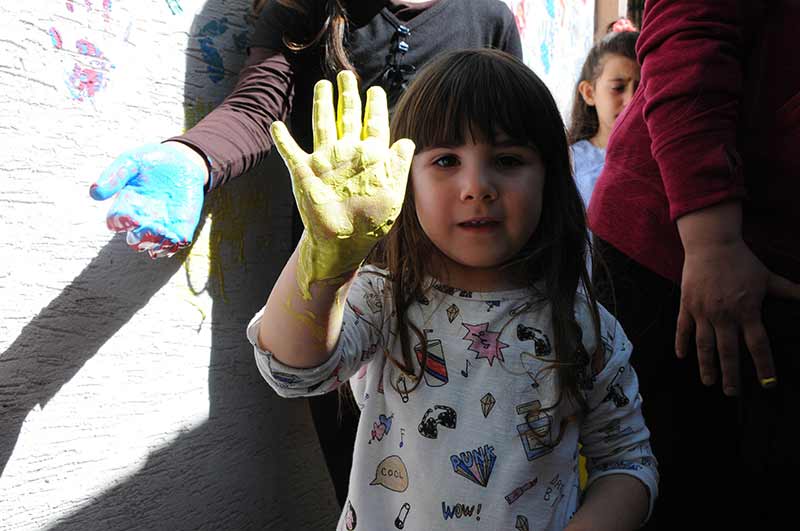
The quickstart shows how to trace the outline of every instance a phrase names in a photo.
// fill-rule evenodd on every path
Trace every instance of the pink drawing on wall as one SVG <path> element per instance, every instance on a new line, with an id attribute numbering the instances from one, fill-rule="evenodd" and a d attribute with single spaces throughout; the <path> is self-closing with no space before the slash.
<path id="1" fill-rule="evenodd" d="M 53 27 L 51 27 L 48 32 L 49 36 L 50 35 L 53 46 L 57 49 L 62 49 L 63 45 L 63 41 L 57 29 Z"/>
<path id="2" fill-rule="evenodd" d="M 516 6 L 514 13 L 515 19 L 518 29 L 521 35 L 525 30 L 526 26 L 526 22 L 525 1 L 523 0 Z"/>
<path id="3" fill-rule="evenodd" d="M 78 51 L 81 55 L 91 56 L 92 57 L 103 58 L 102 52 L 92 43 L 85 39 L 79 39 L 76 43 L 76 47 Z"/>
<path id="4" fill-rule="evenodd" d="M 73 71 L 68 80 L 68 87 L 74 99 L 83 102 L 85 97 L 93 98 L 99 90 L 105 87 L 107 81 L 101 72 L 75 64 Z"/>

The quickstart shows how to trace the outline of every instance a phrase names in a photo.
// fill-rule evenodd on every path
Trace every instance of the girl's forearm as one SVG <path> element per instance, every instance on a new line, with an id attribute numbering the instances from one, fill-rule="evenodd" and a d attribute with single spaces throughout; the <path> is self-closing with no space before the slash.
<path id="1" fill-rule="evenodd" d="M 311 298 L 307 300 L 303 298 L 298 287 L 297 275 L 299 246 L 290 258 L 276 282 L 269 296 L 259 328 L 258 340 L 261 348 L 270 351 L 277 360 L 289 366 L 299 368 L 307 368 L 319 366 L 329 358 L 338 340 L 341 327 L 345 301 L 353 275 L 337 280 L 318 282 L 311 285 Z"/>
<path id="2" fill-rule="evenodd" d="M 648 490 L 641 481 L 632 476 L 624 474 L 615 474 L 602 477 L 592 484 L 588 490 L 581 506 L 568 525 L 565 531 L 596 531 L 607 530 L 621 531 L 638 529 L 643 523 L 649 509 L 649 495 Z"/>

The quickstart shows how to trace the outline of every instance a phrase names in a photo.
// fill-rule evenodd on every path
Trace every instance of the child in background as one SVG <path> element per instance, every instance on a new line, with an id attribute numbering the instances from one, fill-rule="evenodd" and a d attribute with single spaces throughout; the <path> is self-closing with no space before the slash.
<path id="1" fill-rule="evenodd" d="M 632 348 L 613 316 L 595 303 L 584 260 L 587 244 L 583 207 L 570 171 L 567 142 L 559 112 L 545 85 L 520 61 L 498 50 L 475 50 L 448 54 L 426 67 L 398 102 L 390 136 L 385 93 L 375 86 L 368 91 L 363 124 L 356 80 L 350 72 L 339 73 L 338 118 L 334 118 L 331 84 L 323 80 L 314 87 L 314 154 L 301 151 L 281 122 L 271 128 L 277 147 L 289 167 L 305 232 L 262 309 L 246 329 L 262 376 L 283 397 L 325 394 L 349 379 L 361 412 L 348 497 L 337 529 L 636 529 L 646 519 L 657 492 L 657 469 L 642 416 L 636 376 L 628 361 Z M 578 445 L 587 459 L 589 481 L 583 500 L 578 485 Z"/>
<path id="2" fill-rule="evenodd" d="M 621 19 L 610 25 L 608 34 L 591 49 L 583 65 L 574 95 L 569 133 L 575 178 L 581 195 L 587 208 L 595 184 L 604 165 L 606 144 L 616 119 L 632 98 L 640 80 L 640 68 L 636 60 L 635 45 L 639 33 L 628 19 Z"/>

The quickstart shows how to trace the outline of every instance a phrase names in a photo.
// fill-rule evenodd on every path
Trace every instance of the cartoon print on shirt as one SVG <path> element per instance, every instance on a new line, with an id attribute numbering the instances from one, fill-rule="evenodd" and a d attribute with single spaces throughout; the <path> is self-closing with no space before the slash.
<path id="1" fill-rule="evenodd" d="M 491 301 L 484 301 L 484 302 L 487 306 L 486 311 L 489 312 L 493 309 L 499 307 L 501 302 L 502 301 L 493 300 L 489 300 Z"/>
<path id="2" fill-rule="evenodd" d="M 450 304 L 452 305 L 448 307 L 446 311 L 449 322 L 452 323 L 455 318 L 460 314 L 460 310 L 458 306 L 454 304 Z"/>
<path id="3" fill-rule="evenodd" d="M 554 507 L 566 496 L 563 494 L 564 484 L 558 473 L 548 483 L 542 499 L 552 507 Z"/>
<path id="4" fill-rule="evenodd" d="M 469 340 L 473 343 L 466 349 L 477 353 L 475 359 L 483 358 L 488 361 L 491 367 L 495 358 L 505 362 L 503 355 L 502 349 L 510 346 L 499 340 L 499 333 L 488 330 L 489 322 L 475 325 L 464 323 L 461 324 L 467 329 L 467 333 L 462 339 Z"/>
<path id="5" fill-rule="evenodd" d="M 487 444 L 482 447 L 452 455 L 450 457 L 451 464 L 455 473 L 483 487 L 487 486 L 497 459 L 494 453 L 494 447 Z"/>
<path id="6" fill-rule="evenodd" d="M 432 408 L 428 408 L 422 418 L 418 427 L 419 433 L 423 436 L 430 439 L 437 439 L 438 435 L 438 425 L 451 429 L 455 429 L 457 422 L 457 413 L 453 408 L 443 405 L 436 405 Z"/>
<path id="7" fill-rule="evenodd" d="M 459 297 L 468 298 L 473 298 L 473 292 L 459 289 L 449 286 L 443 284 L 437 283 L 432 287 L 436 290 L 451 296 L 455 296 L 457 291 Z"/>
<path id="8" fill-rule="evenodd" d="M 534 341 L 534 352 L 535 356 L 540 357 L 548 356 L 552 353 L 552 349 L 550 341 L 546 334 L 541 330 L 537 328 L 527 326 L 520 323 L 517 326 L 517 338 L 521 341 Z"/>
<path id="9" fill-rule="evenodd" d="M 398 375 L 396 382 L 396 391 L 400 394 L 402 403 L 408 403 L 409 399 L 409 389 L 414 387 L 407 383 L 407 379 L 411 379 L 411 375 L 402 373 Z"/>
<path id="10" fill-rule="evenodd" d="M 426 342 L 427 357 L 423 374 L 424 380 L 429 387 L 441 387 L 449 382 L 446 359 L 442 347 L 442 341 L 438 339 L 433 339 Z M 424 353 L 421 342 L 414 347 L 417 359 L 421 366 L 423 365 Z"/>
<path id="11" fill-rule="evenodd" d="M 376 468 L 375 476 L 369 485 L 379 485 L 395 492 L 404 492 L 408 487 L 409 483 L 408 472 L 405 464 L 399 456 L 392 455 L 383 459 Z"/>
<path id="12" fill-rule="evenodd" d="M 526 421 L 516 426 L 517 431 L 528 461 L 534 460 L 553 451 L 554 447 L 552 444 L 552 417 L 545 412 L 541 412 L 541 401 L 535 400 L 516 406 L 517 415 L 524 415 Z"/>
<path id="13" fill-rule="evenodd" d="M 492 410 L 496 404 L 496 400 L 494 396 L 488 391 L 480 400 L 481 408 L 484 418 L 487 418 L 489 414 Z"/>
<path id="14" fill-rule="evenodd" d="M 378 343 L 373 343 L 366 349 L 362 350 L 361 362 L 366 362 L 370 360 L 375 354 L 378 350 Z"/>
<path id="15" fill-rule="evenodd" d="M 633 429 L 629 426 L 623 429 L 621 427 L 620 419 L 614 419 L 607 425 L 599 430 L 607 435 L 603 440 L 604 443 L 609 443 L 615 438 L 621 437 L 629 434 L 633 433 Z"/>
<path id="16" fill-rule="evenodd" d="M 509 317 L 515 317 L 522 314 L 528 312 L 533 306 L 531 302 L 526 302 L 514 308 L 509 311 Z"/>
<path id="17" fill-rule="evenodd" d="M 393 415 L 387 416 L 380 414 L 377 422 L 373 422 L 373 427 L 371 431 L 371 438 L 368 444 L 375 440 L 380 441 L 390 432 L 392 424 Z"/>
<path id="18" fill-rule="evenodd" d="M 518 531 L 530 531 L 529 523 L 527 517 L 523 515 L 517 515 L 516 520 L 515 529 Z"/>
<path id="19" fill-rule="evenodd" d="M 538 483 L 538 476 L 520 486 L 516 488 L 510 493 L 505 496 L 505 499 L 510 506 L 513 503 L 522 496 L 525 492 L 529 490 L 533 487 Z"/>
<path id="20" fill-rule="evenodd" d="M 442 501 L 442 508 L 443 518 L 445 521 L 451 519 L 471 518 L 474 514 L 476 521 L 480 521 L 480 513 L 483 505 L 479 503 L 470 505 L 462 503 L 457 503 L 452 506 L 448 505 L 446 502 Z"/>
<path id="21" fill-rule="evenodd" d="M 275 370 L 271 370 L 271 373 L 274 379 L 280 384 L 288 387 L 301 381 L 301 378 L 296 375 Z"/>
<path id="22" fill-rule="evenodd" d="M 357 517 L 356 513 L 349 500 L 348 499 L 347 506 L 345 512 L 345 528 L 349 531 L 354 531 L 357 526 Z"/>
<path id="23" fill-rule="evenodd" d="M 411 509 L 411 505 L 407 502 L 404 502 L 394 522 L 395 528 L 402 530 L 405 526 L 405 522 Z"/>
<path id="24" fill-rule="evenodd" d="M 372 313 L 379 313 L 383 308 L 383 303 L 384 295 L 383 284 L 381 281 L 381 287 L 377 286 L 377 282 L 373 282 L 373 280 L 367 280 L 367 288 L 363 296 L 365 303 Z"/>
<path id="25" fill-rule="evenodd" d="M 614 405 L 619 408 L 628 405 L 630 401 L 624 393 L 622 386 L 615 381 L 626 371 L 626 367 L 620 367 L 617 373 L 607 387 L 608 394 L 604 398 L 602 401 L 604 403 L 610 400 L 613 401 Z"/>

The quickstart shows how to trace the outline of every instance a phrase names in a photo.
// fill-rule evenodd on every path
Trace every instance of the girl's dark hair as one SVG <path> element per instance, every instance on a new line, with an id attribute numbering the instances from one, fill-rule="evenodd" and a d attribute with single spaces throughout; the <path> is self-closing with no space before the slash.
<path id="1" fill-rule="evenodd" d="M 312 27 L 319 28 L 315 34 L 306 36 L 302 41 L 291 40 L 284 34 L 283 40 L 288 49 L 294 51 L 301 51 L 319 45 L 323 51 L 323 64 L 328 73 L 334 74 L 342 70 L 349 70 L 356 72 L 346 52 L 345 41 L 348 21 L 346 11 L 341 0 L 329 0 L 322 2 L 315 0 L 273 0 L 284 6 L 297 12 L 299 17 L 310 17 L 313 22 Z M 265 6 L 269 0 L 253 0 L 253 12 L 257 16 Z"/>
<path id="2" fill-rule="evenodd" d="M 573 103 L 570 116 L 570 123 L 568 134 L 570 144 L 593 137 L 598 133 L 599 123 L 597 112 L 594 106 L 590 106 L 585 102 L 578 89 L 581 81 L 587 81 L 593 85 L 602 73 L 604 58 L 608 55 L 618 55 L 637 61 L 635 47 L 639 32 L 635 31 L 610 32 L 602 38 L 589 52 L 583 65 L 573 93 Z"/>
<path id="3" fill-rule="evenodd" d="M 409 138 L 415 142 L 417 153 L 436 145 L 462 145 L 469 136 L 489 142 L 501 131 L 522 145 L 531 145 L 540 152 L 545 168 L 542 212 L 538 227 L 530 240 L 510 265 L 526 272 L 529 285 L 541 282 L 541 301 L 550 303 L 556 356 L 553 368 L 557 370 L 561 391 L 558 402 L 564 392 L 583 407 L 585 402 L 578 388 L 585 379 L 586 362 L 591 359 L 582 342 L 582 332 L 575 316 L 576 293 L 581 283 L 585 287 L 595 330 L 595 353 L 602 352 L 599 330 L 599 315 L 585 264 L 589 245 L 583 204 L 572 175 L 564 126 L 555 102 L 543 82 L 526 66 L 512 55 L 496 50 L 481 49 L 449 53 L 424 68 L 398 102 L 391 124 L 392 139 Z M 401 370 L 416 377 L 410 330 L 414 332 L 422 345 L 426 344 L 425 333 L 407 319 L 407 309 L 429 289 L 426 279 L 433 275 L 438 254 L 417 220 L 412 187 L 409 183 L 401 212 L 389 233 L 375 248 L 367 261 L 381 268 L 388 270 L 402 350 L 402 362 L 392 360 Z M 426 351 L 422 357 L 422 371 L 427 360 Z"/>

